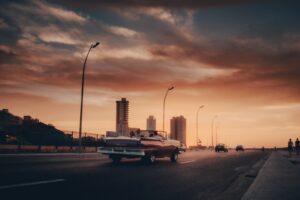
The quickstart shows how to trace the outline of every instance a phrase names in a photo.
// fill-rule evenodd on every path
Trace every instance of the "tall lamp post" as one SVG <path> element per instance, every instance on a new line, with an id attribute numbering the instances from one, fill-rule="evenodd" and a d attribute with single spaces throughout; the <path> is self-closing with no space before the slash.
<path id="1" fill-rule="evenodd" d="M 212 148 L 214 148 L 214 142 L 213 139 L 214 141 L 213 137 L 214 123 L 215 119 L 219 116 L 215 115 L 212 120 L 211 127 L 211 136 Z"/>
<path id="2" fill-rule="evenodd" d="M 216 129 L 216 145 L 218 142 L 218 133 L 220 126 L 219 120 L 218 122 L 217 120 Z M 219 119 L 219 118 L 218 117 L 218 119 Z"/>
<path id="3" fill-rule="evenodd" d="M 91 45 L 86 56 L 83 67 L 82 73 L 82 77 L 81 92 L 81 97 L 80 114 L 79 131 L 79 145 L 81 151 L 82 141 L 82 120 L 83 104 L 84 88 L 85 76 L 85 72 L 86 64 L 88 57 L 89 54 L 92 48 L 95 48 L 101 43 L 97 42 L 95 44 L 91 44 Z"/>
<path id="4" fill-rule="evenodd" d="M 174 89 L 174 86 L 170 86 L 172 87 L 169 87 L 166 91 L 164 98 L 163 105 L 163 134 L 165 131 L 164 127 L 165 115 L 165 103 L 168 92 Z M 168 138 L 168 136 L 166 133 L 166 138 Z"/>
<path id="5" fill-rule="evenodd" d="M 196 146 L 198 146 L 198 139 L 199 141 L 198 136 L 198 116 L 200 109 L 204 107 L 204 105 L 201 105 L 198 109 L 196 115 Z"/>

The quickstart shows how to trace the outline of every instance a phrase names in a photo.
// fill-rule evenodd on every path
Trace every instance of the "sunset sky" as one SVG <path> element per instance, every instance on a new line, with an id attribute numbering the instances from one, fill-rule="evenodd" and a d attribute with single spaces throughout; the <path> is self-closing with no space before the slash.
<path id="1" fill-rule="evenodd" d="M 30 115 L 46 123 L 51 123 L 59 129 L 79 131 L 81 72 L 85 56 L 91 43 L 99 41 L 100 45 L 91 51 L 87 64 L 83 121 L 83 131 L 103 134 L 108 130 L 115 130 L 115 101 L 123 97 L 127 98 L 130 103 L 129 126 L 145 129 L 147 116 L 152 115 L 156 116 L 158 129 L 162 129 L 162 113 L 164 93 L 169 86 L 176 86 L 168 95 L 166 103 L 166 126 L 169 131 L 171 117 L 182 115 L 187 119 L 188 145 L 195 144 L 196 124 L 196 111 L 200 105 L 206 105 L 199 113 L 199 137 L 205 146 L 211 143 L 211 124 L 213 116 L 218 115 L 216 122 L 218 127 L 219 142 L 224 142 L 233 147 L 239 143 L 247 147 L 261 147 L 286 146 L 288 138 L 300 137 L 300 5 L 297 1 L 205 0 L 195 4 L 192 0 L 157 1 L 140 1 L 136 0 L 104 1 L 99 2 L 91 0 L 81 1 L 35 1 L 0 1 L 0 108 L 7 108 L 17 116 Z"/>

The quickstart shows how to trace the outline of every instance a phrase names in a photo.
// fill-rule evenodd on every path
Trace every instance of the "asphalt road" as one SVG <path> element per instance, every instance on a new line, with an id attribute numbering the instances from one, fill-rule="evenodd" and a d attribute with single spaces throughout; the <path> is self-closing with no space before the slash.
<path id="1" fill-rule="evenodd" d="M 91 199 L 143 199 L 240 199 L 250 185 L 262 164 L 269 154 L 256 151 L 218 153 L 207 151 L 191 151 L 180 155 L 178 163 L 172 163 L 167 159 L 159 159 L 152 165 L 148 165 L 144 164 L 138 160 L 125 160 L 121 163 L 117 165 L 112 164 L 110 160 L 104 156 L 96 154 L 42 154 L 14 155 L 0 155 L 0 199 Z"/>

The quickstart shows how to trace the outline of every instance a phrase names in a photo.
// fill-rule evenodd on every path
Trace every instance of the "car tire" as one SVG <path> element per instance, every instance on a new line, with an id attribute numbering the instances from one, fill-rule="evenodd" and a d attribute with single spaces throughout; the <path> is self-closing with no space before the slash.
<path id="1" fill-rule="evenodd" d="M 171 162 L 177 162 L 178 158 L 178 153 L 176 152 L 174 152 L 170 157 Z"/>
<path id="2" fill-rule="evenodd" d="M 116 164 L 120 163 L 121 159 L 121 157 L 117 156 L 113 156 L 112 158 L 111 156 L 111 160 L 112 160 L 114 164 Z"/>
<path id="3" fill-rule="evenodd" d="M 143 157 L 142 158 L 141 160 L 145 162 L 147 164 L 153 164 L 154 163 L 156 158 L 154 154 L 150 154 L 148 155 L 147 155 Z"/>

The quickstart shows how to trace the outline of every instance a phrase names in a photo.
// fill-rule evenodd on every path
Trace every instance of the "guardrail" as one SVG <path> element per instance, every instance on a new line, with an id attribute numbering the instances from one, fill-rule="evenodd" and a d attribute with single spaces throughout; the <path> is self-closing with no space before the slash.
<path id="1" fill-rule="evenodd" d="M 12 153 L 25 152 L 29 152 L 34 153 L 32 152 L 41 153 L 57 153 L 62 152 L 60 153 L 73 152 L 96 152 L 97 150 L 97 146 L 89 147 L 85 147 L 81 149 L 77 146 L 53 146 L 33 145 L 23 145 L 5 144 L 0 144 L 0 153 Z"/>
<path id="2" fill-rule="evenodd" d="M 96 152 L 97 147 L 101 145 L 101 142 L 103 142 L 103 138 L 100 134 L 90 133 L 83 132 L 81 139 L 81 149 L 79 146 L 79 133 L 75 131 L 64 131 L 63 130 L 64 134 L 42 134 L 44 133 L 38 134 L 24 134 L 22 133 L 17 135 L 15 134 L 2 134 L 0 140 L 0 153 L 7 152 L 79 152 L 77 151 L 84 152 Z"/>

